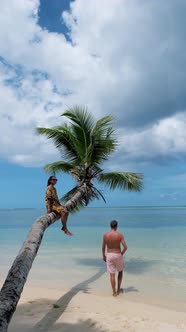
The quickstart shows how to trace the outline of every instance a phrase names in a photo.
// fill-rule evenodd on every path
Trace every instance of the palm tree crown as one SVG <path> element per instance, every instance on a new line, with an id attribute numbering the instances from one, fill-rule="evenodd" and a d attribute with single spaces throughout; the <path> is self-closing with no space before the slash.
<path id="1" fill-rule="evenodd" d="M 100 167 L 101 163 L 107 160 L 112 152 L 117 148 L 117 141 L 114 134 L 113 123 L 112 125 L 113 118 L 110 116 L 106 116 L 96 121 L 86 109 L 78 107 L 74 107 L 69 109 L 61 115 L 69 119 L 71 123 L 66 123 L 60 126 L 56 126 L 52 128 L 37 128 L 37 133 L 44 135 L 48 138 L 53 140 L 56 147 L 61 153 L 63 160 L 52 163 L 45 166 L 45 170 L 52 173 L 63 172 L 70 174 L 77 182 L 76 186 L 61 199 L 66 202 L 73 197 L 79 188 L 84 187 L 83 194 L 82 194 L 76 205 L 87 205 L 91 199 L 99 199 L 100 197 L 105 200 L 103 194 L 94 187 L 93 182 L 95 180 L 106 185 L 112 190 L 116 188 L 125 189 L 132 191 L 140 191 L 142 188 L 142 183 L 143 175 L 140 173 L 118 172 L 113 172 L 105 173 Z"/>

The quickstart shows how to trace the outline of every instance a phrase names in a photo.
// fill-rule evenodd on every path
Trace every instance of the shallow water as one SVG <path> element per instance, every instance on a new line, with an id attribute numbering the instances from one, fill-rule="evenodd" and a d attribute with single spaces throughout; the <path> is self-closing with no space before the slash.
<path id="1" fill-rule="evenodd" d="M 92 285 L 90 291 L 107 293 L 109 287 L 105 264 L 102 260 L 101 247 L 103 233 L 109 230 L 109 224 L 112 219 L 118 220 L 119 224 L 118 230 L 124 234 L 128 246 L 128 250 L 125 256 L 125 274 L 123 283 L 125 291 L 138 298 L 143 297 L 155 297 L 167 301 L 185 302 L 186 296 L 186 208 L 163 208 L 149 207 L 139 208 L 86 208 L 77 214 L 69 215 L 69 229 L 74 233 L 73 237 L 64 236 L 60 229 L 59 221 L 46 230 L 42 243 L 29 276 L 28 284 L 37 285 L 56 287 L 60 285 L 65 288 L 76 286 L 80 282 L 100 271 L 100 276 Z M 17 209 L 15 210 L 0 210 L 0 280 L 3 281 L 33 222 L 46 212 L 40 209 Z"/>

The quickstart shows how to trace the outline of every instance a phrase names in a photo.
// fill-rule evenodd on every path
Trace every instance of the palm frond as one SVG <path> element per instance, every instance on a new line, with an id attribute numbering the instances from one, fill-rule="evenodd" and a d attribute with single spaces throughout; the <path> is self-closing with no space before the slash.
<path id="1" fill-rule="evenodd" d="M 79 211 L 81 208 L 86 206 L 90 204 L 89 203 L 95 199 L 103 199 L 103 200 L 106 204 L 106 201 L 102 193 L 96 188 L 92 185 L 90 185 L 90 184 L 86 186 L 85 191 L 83 195 L 79 201 L 78 201 L 76 206 L 73 208 L 74 212 Z M 73 197 L 77 192 L 80 187 L 79 185 L 76 186 L 68 192 L 60 199 L 62 203 L 65 203 L 73 198 Z"/>
<path id="2" fill-rule="evenodd" d="M 141 191 L 143 187 L 143 181 L 142 183 L 143 178 L 143 174 L 139 173 L 123 172 L 112 172 L 108 173 L 102 173 L 99 175 L 98 176 L 98 181 L 102 182 L 112 190 L 116 189 L 117 188 L 132 191 Z"/>
<path id="3" fill-rule="evenodd" d="M 73 169 L 73 165 L 67 162 L 62 161 L 58 161 L 50 164 L 45 165 L 44 168 L 47 172 L 52 173 L 54 174 L 58 172 L 71 173 L 71 172 Z"/>
<path id="4" fill-rule="evenodd" d="M 91 131 L 94 126 L 94 120 L 91 114 L 87 112 L 87 109 L 78 107 L 77 106 L 67 110 L 67 111 L 62 114 L 62 116 L 66 116 L 71 122 L 71 130 L 73 134 L 76 139 L 77 149 L 78 147 L 80 157 L 82 161 L 87 162 L 88 160 L 88 148 L 91 144 Z"/>
<path id="5" fill-rule="evenodd" d="M 70 108 L 61 115 L 67 117 L 72 123 L 80 128 L 84 128 L 85 133 L 86 132 L 89 132 L 92 128 L 94 125 L 94 120 L 92 116 L 85 107 L 73 106 L 75 107 Z"/>
<path id="6" fill-rule="evenodd" d="M 69 128 L 66 124 L 63 126 L 58 126 L 51 128 L 42 128 L 40 127 L 36 129 L 37 133 L 43 135 L 45 135 L 47 138 L 52 140 L 57 149 L 71 162 L 79 160 L 78 153 L 78 149 L 73 135 L 71 132 L 71 128 Z"/>
<path id="7" fill-rule="evenodd" d="M 64 195 L 63 196 L 60 200 L 62 203 L 63 204 L 64 204 L 72 198 L 76 193 L 78 189 L 78 186 L 76 186 L 73 188 L 68 192 Z M 79 201 L 78 200 L 76 207 L 75 205 L 71 211 L 69 212 L 74 213 L 75 213 L 79 211 L 86 206 L 86 205 L 83 199 Z"/>
<path id="8" fill-rule="evenodd" d="M 106 203 L 105 197 L 103 195 L 100 190 L 99 190 L 95 187 L 94 186 L 92 187 L 93 195 L 92 194 L 93 198 L 95 198 L 99 200 L 100 198 Z"/>
<path id="9" fill-rule="evenodd" d="M 111 128 L 112 132 L 114 132 L 113 127 L 113 117 L 110 115 L 103 117 L 97 121 L 93 129 L 93 135 L 98 134 L 96 133 L 102 134 L 102 136 L 107 134 L 107 133 L 109 129 L 109 133 Z"/>
<path id="10" fill-rule="evenodd" d="M 114 132 L 112 124 L 113 119 L 112 116 L 105 116 L 96 122 L 91 134 L 92 136 L 92 144 L 91 159 L 98 164 L 104 160 L 107 160 L 109 155 L 115 150 L 117 144 L 117 140 L 114 137 Z"/>

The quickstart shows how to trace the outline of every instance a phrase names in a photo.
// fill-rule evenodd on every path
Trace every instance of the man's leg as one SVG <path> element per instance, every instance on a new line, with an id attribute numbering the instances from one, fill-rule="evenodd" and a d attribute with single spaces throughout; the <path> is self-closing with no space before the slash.
<path id="1" fill-rule="evenodd" d="M 113 292 L 113 296 L 116 296 L 117 295 L 116 290 L 115 275 L 115 273 L 110 273 L 110 279 L 111 285 Z"/>
<path id="2" fill-rule="evenodd" d="M 123 275 L 123 271 L 119 271 L 121 272 L 118 272 L 118 281 L 117 294 L 121 293 L 120 292 L 122 280 Z"/>

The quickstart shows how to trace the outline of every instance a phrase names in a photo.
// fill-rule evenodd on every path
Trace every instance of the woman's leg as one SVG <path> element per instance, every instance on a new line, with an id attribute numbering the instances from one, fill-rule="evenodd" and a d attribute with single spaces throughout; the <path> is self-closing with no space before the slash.
<path id="1" fill-rule="evenodd" d="M 66 235 L 68 235 L 72 236 L 73 234 L 69 231 L 67 227 L 68 212 L 65 208 L 65 210 L 61 211 L 61 217 L 62 227 L 63 225 L 62 229 Z"/>

